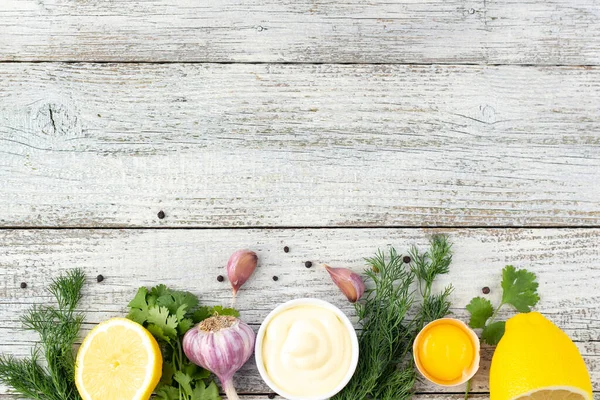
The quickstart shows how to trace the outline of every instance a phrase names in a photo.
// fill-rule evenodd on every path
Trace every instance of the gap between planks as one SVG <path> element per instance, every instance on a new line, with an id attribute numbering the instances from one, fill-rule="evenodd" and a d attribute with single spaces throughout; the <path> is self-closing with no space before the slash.
<path id="1" fill-rule="evenodd" d="M 221 226 L 212 227 L 208 226 L 112 226 L 0 226 L 0 231 L 5 230 L 115 230 L 295 230 L 308 229 L 312 230 L 357 229 L 412 229 L 416 230 L 431 229 L 467 229 L 482 230 L 497 229 L 520 230 L 525 229 L 529 230 L 534 229 L 599 229 L 600 225 L 577 225 L 573 226 L 569 225 L 545 226 L 507 225 L 494 226 L 475 225 L 423 225 L 419 226 L 397 225 L 360 225 L 338 226 L 295 226 L 291 225 L 287 226 L 235 226 L 233 227 Z"/>
<path id="2" fill-rule="evenodd" d="M 38 60 L 0 60 L 0 64 L 110 64 L 139 64 L 162 65 L 177 65 L 181 64 L 198 65 L 270 65 L 328 66 L 326 65 L 335 66 L 383 66 L 387 65 L 402 66 L 467 66 L 490 67 L 555 68 L 590 68 L 599 67 L 600 65 L 596 64 L 539 64 L 531 63 L 519 64 L 501 63 L 449 62 L 389 62 L 385 61 L 379 62 L 322 62 L 308 61 L 304 62 L 300 61 L 289 62 L 283 61 L 213 61 L 207 60 L 189 61 L 167 60 L 161 61 L 141 60 L 67 60 L 69 59 L 61 60 L 42 59 Z"/>

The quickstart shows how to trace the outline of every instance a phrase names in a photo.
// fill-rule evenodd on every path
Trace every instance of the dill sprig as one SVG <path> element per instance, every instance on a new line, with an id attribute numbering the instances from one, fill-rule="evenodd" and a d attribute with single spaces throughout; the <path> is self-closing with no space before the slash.
<path id="1" fill-rule="evenodd" d="M 78 336 L 83 320 L 83 314 L 76 312 L 76 307 L 81 299 L 85 276 L 81 269 L 76 269 L 68 272 L 53 281 L 48 290 L 55 297 L 58 306 L 35 306 L 22 316 L 21 320 L 25 328 L 36 332 L 40 339 L 32 351 L 31 358 L 19 359 L 11 355 L 0 354 L 0 382 L 10 387 L 17 393 L 30 399 L 38 400 L 81 400 L 76 388 L 74 375 L 75 365 L 73 346 Z M 43 355 L 46 365 L 42 366 L 40 359 Z"/>
<path id="2" fill-rule="evenodd" d="M 400 400 L 409 399 L 412 395 L 417 376 L 413 360 L 409 357 L 415 337 L 426 323 L 445 316 L 449 313 L 450 307 L 449 297 L 452 291 L 452 286 L 448 286 L 440 293 L 432 293 L 432 286 L 437 277 L 448 272 L 452 257 L 450 243 L 445 235 L 436 235 L 431 238 L 429 249 L 422 254 L 415 246 L 410 250 L 411 260 L 408 268 L 404 262 L 404 257 L 391 248 L 387 254 L 379 250 L 375 257 L 366 259 L 369 268 L 365 272 L 365 279 L 368 287 L 361 301 L 355 305 L 361 329 L 359 336 L 359 345 L 360 357 L 356 371 L 348 385 L 332 399 L 337 400 L 361 400 L 366 399 L 389 400 Z M 409 315 L 415 315 L 414 319 L 408 319 Z M 417 295 L 421 297 L 419 302 Z"/>

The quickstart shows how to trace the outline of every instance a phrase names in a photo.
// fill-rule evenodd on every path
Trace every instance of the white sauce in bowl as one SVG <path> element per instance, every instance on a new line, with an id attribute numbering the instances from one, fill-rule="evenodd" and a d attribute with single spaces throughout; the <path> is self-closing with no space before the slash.
<path id="1" fill-rule="evenodd" d="M 262 344 L 262 357 L 265 371 L 274 384 L 293 396 L 304 397 L 317 397 L 331 392 L 342 383 L 347 376 L 352 365 L 353 354 L 351 337 L 347 327 L 333 311 L 315 304 L 295 305 L 276 314 L 267 324 Z"/>

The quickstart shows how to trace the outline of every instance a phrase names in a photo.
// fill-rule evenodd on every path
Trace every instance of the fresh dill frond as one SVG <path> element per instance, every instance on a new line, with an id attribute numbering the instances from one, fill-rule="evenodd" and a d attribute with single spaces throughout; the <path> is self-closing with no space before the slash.
<path id="1" fill-rule="evenodd" d="M 53 385 L 46 372 L 40 365 L 34 352 L 31 358 L 25 359 L 18 359 L 11 355 L 0 355 L 0 379 L 2 383 L 10 387 L 16 392 L 30 399 L 43 399 L 60 400 L 62 399 L 53 393 Z"/>
<path id="2" fill-rule="evenodd" d="M 59 310 L 64 311 L 72 311 L 75 309 L 82 297 L 82 289 L 85 282 L 85 275 L 81 269 L 75 269 L 67 272 L 66 276 L 59 277 L 53 281 L 48 290 L 53 294 L 57 301 Z"/>
<path id="3" fill-rule="evenodd" d="M 452 260 L 452 255 L 451 246 L 446 235 L 434 235 L 430 241 L 430 249 L 422 254 L 417 247 L 413 246 L 409 252 L 411 259 L 411 267 L 419 282 L 419 286 L 421 293 L 424 297 L 430 293 L 433 282 L 438 275 L 449 273 L 449 266 Z"/>
<path id="4" fill-rule="evenodd" d="M 422 254 L 415 246 L 410 250 L 411 260 L 410 267 L 404 263 L 404 257 L 398 254 L 394 248 L 390 248 L 388 255 L 380 249 L 374 257 L 366 259 L 368 266 L 365 274 L 367 289 L 361 301 L 355 304 L 361 330 L 359 334 L 359 345 L 360 357 L 356 371 L 348 385 L 331 400 L 407 400 L 411 398 L 417 375 L 414 363 L 410 356 L 414 339 L 424 325 L 432 320 L 444 317 L 449 313 L 451 305 L 449 297 L 453 289 L 451 285 L 447 287 L 440 293 L 432 294 L 433 283 L 439 275 L 449 272 L 449 266 L 452 259 L 451 246 L 446 236 L 436 235 L 431 238 L 429 249 Z M 411 320 L 407 319 L 409 314 L 416 316 Z M 422 299 L 417 300 L 417 292 L 421 295 Z M 418 290 L 415 290 L 413 284 L 417 284 Z"/>
<path id="5" fill-rule="evenodd" d="M 397 365 L 399 349 L 402 348 L 408 334 L 404 324 L 405 318 L 412 304 L 411 285 L 414 279 L 410 270 L 405 267 L 402 260 L 402 256 L 397 253 L 395 249 L 391 248 L 387 256 L 383 251 L 378 251 L 373 258 L 366 259 L 369 268 L 365 271 L 367 287 L 363 300 L 355 305 L 360 325 L 362 329 L 359 335 L 359 351 L 361 355 L 355 374 L 345 389 L 332 399 L 339 400 L 351 400 L 371 398 L 381 389 L 382 377 L 395 369 Z"/>
<path id="6" fill-rule="evenodd" d="M 452 260 L 452 247 L 446 235 L 434 235 L 430 240 L 430 247 L 426 252 L 422 253 L 414 246 L 410 250 L 411 262 L 411 269 L 417 278 L 419 289 L 422 295 L 423 300 L 419 309 L 417 318 L 415 318 L 415 330 L 417 333 L 428 323 L 434 320 L 447 316 L 450 312 L 451 305 L 449 298 L 453 290 L 452 284 L 448 286 L 440 293 L 436 294 L 432 294 L 432 289 L 433 283 L 438 276 L 449 272 L 449 266 Z"/>
<path id="7" fill-rule="evenodd" d="M 53 281 L 48 290 L 56 299 L 58 306 L 35 306 L 24 314 L 20 319 L 26 329 L 34 331 L 39 335 L 40 341 L 33 350 L 30 358 L 18 359 L 10 355 L 0 355 L 0 382 L 9 386 L 17 393 L 31 399 L 68 400 L 81 400 L 77 391 L 74 379 L 75 362 L 73 348 L 84 318 L 82 314 L 75 311 L 82 295 L 82 289 L 85 282 L 85 276 L 82 270 L 75 269 Z M 47 365 L 42 367 L 39 358 L 41 353 Z"/>
<path id="8" fill-rule="evenodd" d="M 400 366 L 396 366 L 385 378 L 378 391 L 374 394 L 373 399 L 382 400 L 389 400 L 408 399 L 412 397 L 413 391 L 417 376 L 415 369 L 410 366 L 404 367 Z"/>
<path id="9" fill-rule="evenodd" d="M 420 328 L 432 321 L 442 318 L 450 314 L 451 302 L 449 301 L 449 297 L 453 291 L 453 286 L 449 284 L 441 293 L 435 294 L 431 294 L 426 298 L 424 298 L 421 306 L 420 313 L 422 317 L 422 325 Z"/>

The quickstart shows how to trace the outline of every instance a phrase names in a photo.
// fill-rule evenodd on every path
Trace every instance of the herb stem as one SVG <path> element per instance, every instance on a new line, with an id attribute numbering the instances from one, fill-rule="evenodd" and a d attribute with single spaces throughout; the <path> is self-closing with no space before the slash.
<path id="1" fill-rule="evenodd" d="M 465 393 L 464 400 L 468 400 L 470 391 L 472 386 L 472 379 L 469 379 L 467 382 Z"/>
<path id="2" fill-rule="evenodd" d="M 498 307 L 494 310 L 494 312 L 491 317 L 487 320 L 486 325 L 488 325 L 495 321 L 495 319 L 497 316 L 497 315 L 501 308 L 501 307 L 505 304 L 501 302 Z"/>

